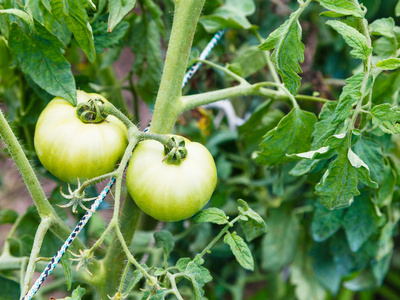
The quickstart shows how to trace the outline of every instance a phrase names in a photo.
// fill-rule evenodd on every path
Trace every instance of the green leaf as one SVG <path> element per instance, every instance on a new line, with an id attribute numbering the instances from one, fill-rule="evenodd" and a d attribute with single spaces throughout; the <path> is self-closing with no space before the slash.
<path id="1" fill-rule="evenodd" d="M 351 165 L 355 168 L 358 175 L 359 180 L 364 184 L 374 189 L 378 189 L 378 184 L 375 182 L 371 180 L 369 167 L 365 164 L 366 163 L 360 159 L 350 148 L 348 151 L 348 159 Z"/>
<path id="2" fill-rule="evenodd" d="M 107 24 L 104 22 L 97 22 L 93 24 L 94 45 L 97 53 L 102 53 L 104 48 L 108 48 L 112 46 L 120 44 L 122 39 L 127 31 L 129 27 L 129 23 L 123 20 L 115 29 L 115 30 L 110 33 L 107 30 Z"/>
<path id="3" fill-rule="evenodd" d="M 16 16 L 24 21 L 29 27 L 31 31 L 31 33 L 35 29 L 33 20 L 31 16 L 26 12 L 18 9 L 14 9 L 13 8 L 9 9 L 4 9 L 0 10 L 0 14 L 10 14 Z"/>
<path id="4" fill-rule="evenodd" d="M 324 241 L 329 238 L 340 229 L 342 217 L 345 211 L 342 209 L 330 210 L 326 209 L 323 205 L 317 202 L 316 207 L 311 225 L 311 232 L 312 236 L 315 241 L 320 242 Z"/>
<path id="5" fill-rule="evenodd" d="M 165 230 L 162 230 L 155 233 L 154 234 L 156 245 L 157 248 L 163 248 L 164 254 L 166 258 L 167 260 L 170 254 L 173 249 L 175 243 L 174 242 L 172 235 L 169 231 Z"/>
<path id="6" fill-rule="evenodd" d="M 374 35 L 379 35 L 384 36 L 390 38 L 394 38 L 395 36 L 393 31 L 395 26 L 395 21 L 391 18 L 382 18 L 376 20 L 370 24 L 370 27 L 372 31 L 371 34 Z"/>
<path id="7" fill-rule="evenodd" d="M 397 4 L 396 3 L 395 12 L 396 17 L 400 16 L 400 0 L 399 0 Z"/>
<path id="8" fill-rule="evenodd" d="M 242 215 L 247 217 L 247 220 L 241 220 L 241 226 L 245 235 L 247 241 L 250 242 L 264 233 L 267 232 L 267 226 L 265 222 L 261 216 L 249 207 L 249 205 L 243 200 L 239 199 L 238 201 L 243 207 L 239 207 L 239 210 Z"/>
<path id="9" fill-rule="evenodd" d="M 324 104 L 319 116 L 319 121 L 315 124 L 315 128 L 312 134 L 312 149 L 317 149 L 322 147 L 327 139 L 331 136 L 337 133 L 338 127 L 333 125 L 332 121 L 335 115 L 336 105 L 337 107 L 337 102 L 328 102 Z"/>
<path id="10" fill-rule="evenodd" d="M 351 115 L 353 106 L 361 99 L 361 89 L 364 73 L 359 73 L 345 80 L 347 84 L 343 89 L 341 94 L 333 116 L 332 123 L 340 123 L 344 121 L 348 117 Z"/>
<path id="11" fill-rule="evenodd" d="M 299 252 L 290 267 L 290 281 L 295 287 L 296 299 L 301 300 L 316 300 L 325 299 L 326 292 L 323 288 L 318 281 L 316 276 L 313 271 L 312 264 L 310 258 L 306 255 Z"/>
<path id="12" fill-rule="evenodd" d="M 330 163 L 329 167 L 324 174 L 320 182 L 315 187 L 316 192 L 320 197 L 321 202 L 329 209 L 339 208 L 349 206 L 353 201 L 353 197 L 359 195 L 359 192 L 357 188 L 358 180 L 358 175 L 357 171 L 350 162 L 348 158 L 348 150 L 342 148 L 336 159 Z"/>
<path id="13" fill-rule="evenodd" d="M 21 66 L 22 71 L 30 76 L 37 85 L 52 95 L 62 97 L 74 105 L 76 104 L 76 90 L 74 78 L 71 71 L 70 65 L 59 50 L 65 46 L 59 40 L 40 23 L 35 21 L 35 25 L 38 35 L 27 36 L 17 24 L 13 23 L 10 32 L 9 44 L 11 52 L 18 60 Z"/>
<path id="14" fill-rule="evenodd" d="M 71 254 L 68 252 L 64 254 L 60 261 L 61 264 L 63 269 L 64 274 L 67 287 L 68 291 L 69 290 L 71 289 L 72 279 L 72 275 L 71 266 L 73 261 L 69 258 L 73 258 Z"/>
<path id="15" fill-rule="evenodd" d="M 287 154 L 304 152 L 309 150 L 311 142 L 311 135 L 317 120 L 316 116 L 310 112 L 304 111 L 298 108 L 295 108 L 280 121 L 277 127 L 268 132 L 264 137 L 260 145 L 263 150 L 257 153 L 256 161 L 261 164 L 268 165 L 275 165 L 295 160 L 295 158 L 287 157 Z"/>
<path id="16" fill-rule="evenodd" d="M 136 3 L 136 0 L 110 0 L 109 3 L 109 9 L 108 28 L 108 32 L 112 32 L 114 29 L 119 23 L 134 7 Z"/>
<path id="17" fill-rule="evenodd" d="M 302 30 L 298 20 L 302 10 L 300 8 L 299 10 L 291 14 L 288 20 L 277 29 L 271 33 L 267 39 L 259 47 L 259 49 L 265 51 L 275 49 L 271 56 L 271 59 L 274 63 L 287 89 L 294 95 L 296 95 L 300 86 L 301 77 L 297 74 L 302 72 L 299 62 L 304 62 L 304 45 L 301 41 Z"/>
<path id="18" fill-rule="evenodd" d="M 270 214 L 267 220 L 267 223 L 269 230 L 268 234 L 263 236 L 261 256 L 262 254 L 262 268 L 267 271 L 278 271 L 291 262 L 297 250 L 298 245 L 297 244 L 299 233 L 299 221 L 296 215 L 290 206 L 281 205 L 281 207 L 277 209 L 270 209 Z"/>
<path id="19" fill-rule="evenodd" d="M 378 126 L 382 131 L 389 134 L 393 134 L 400 133 L 400 126 L 397 122 L 400 118 L 400 108 L 397 106 L 392 106 L 387 103 L 379 105 L 372 108 L 371 113 L 373 117 L 372 121 L 374 125 Z"/>
<path id="20" fill-rule="evenodd" d="M 359 5 L 354 2 L 353 2 L 346 0 L 319 0 L 320 4 L 325 8 L 341 15 L 351 15 L 359 18 L 363 18 L 365 16 L 364 15 Z"/>
<path id="21" fill-rule="evenodd" d="M 81 300 L 84 295 L 85 295 L 86 291 L 85 289 L 78 286 L 72 293 L 71 297 L 61 298 L 57 300 Z"/>
<path id="22" fill-rule="evenodd" d="M 296 164 L 296 166 L 291 169 L 289 173 L 290 175 L 295 176 L 302 176 L 306 174 L 312 170 L 317 167 L 317 166 L 320 162 L 320 160 L 312 160 L 304 159 L 302 160 Z"/>
<path id="23" fill-rule="evenodd" d="M 87 13 L 85 9 L 79 0 L 50 0 L 51 8 L 53 16 L 61 21 L 63 19 L 74 36 L 79 45 L 87 56 L 90 62 L 94 62 L 96 55 L 92 30 L 88 17 Z"/>
<path id="24" fill-rule="evenodd" d="M 252 26 L 246 17 L 253 14 L 255 11 L 255 5 L 254 0 L 226 0 L 224 4 L 216 8 L 214 12 L 210 15 L 203 16 L 200 18 L 200 22 L 204 27 L 207 32 L 213 33 L 223 28 L 244 29 L 250 29 Z"/>
<path id="25" fill-rule="evenodd" d="M 196 223 L 202 223 L 209 222 L 222 225 L 228 223 L 228 218 L 224 212 L 220 209 L 213 207 L 203 210 L 196 214 L 193 218 L 193 222 Z"/>
<path id="26" fill-rule="evenodd" d="M 184 272 L 184 271 L 187 267 L 187 266 L 191 261 L 191 259 L 189 258 L 180 258 L 177 262 L 175 266 L 180 272 Z"/>
<path id="27" fill-rule="evenodd" d="M 381 145 L 377 142 L 370 138 L 362 136 L 357 143 L 353 147 L 354 151 L 365 164 L 369 167 L 371 178 L 373 180 L 380 184 L 384 181 L 385 178 L 383 174 L 385 167 L 383 154 Z"/>
<path id="28" fill-rule="evenodd" d="M 224 239 L 224 243 L 229 244 L 230 248 L 236 259 L 243 268 L 253 271 L 254 269 L 254 260 L 248 246 L 241 237 L 236 234 L 236 232 L 231 233 L 227 232 L 225 235 Z"/>
<path id="29" fill-rule="evenodd" d="M 354 57 L 362 60 L 366 60 L 371 53 L 372 52 L 372 48 L 368 46 L 367 40 L 365 36 L 358 31 L 352 27 L 342 22 L 334 20 L 330 20 L 325 23 L 330 26 L 343 36 L 346 43 L 354 49 L 350 52 Z"/>
<path id="30" fill-rule="evenodd" d="M 5 210 L 0 209 L 0 224 L 13 224 L 18 217 L 18 214 L 14 211 L 10 209 L 3 209 Z"/>
<path id="31" fill-rule="evenodd" d="M 152 0 L 145 0 L 144 3 L 153 19 L 156 23 L 159 30 L 164 36 L 165 28 L 162 16 L 163 16 L 163 12 L 161 8 Z"/>
<path id="32" fill-rule="evenodd" d="M 320 284 L 327 289 L 333 293 L 331 294 L 336 294 L 340 288 L 342 276 L 338 270 L 336 264 L 329 247 L 329 242 L 323 243 L 314 243 L 310 252 L 310 255 L 313 259 L 313 269 L 316 277 Z"/>
<path id="33" fill-rule="evenodd" d="M 156 24 L 154 21 L 146 22 L 142 18 L 138 18 L 132 27 L 136 28 L 130 32 L 131 34 L 129 40 L 131 49 L 135 54 L 135 58 L 132 69 L 139 78 L 139 80 L 137 85 L 139 93 L 145 102 L 150 103 L 154 101 L 159 85 L 163 66 L 163 62 L 160 49 L 161 50 L 160 33 Z"/>
<path id="34" fill-rule="evenodd" d="M 358 251 L 361 247 L 374 233 L 378 232 L 379 227 L 381 224 L 382 219 L 376 215 L 376 211 L 372 203 L 369 198 L 364 195 L 356 198 L 354 202 L 350 207 L 344 216 L 342 223 L 343 228 L 344 228 L 349 245 L 350 249 L 354 252 Z"/>
<path id="35" fill-rule="evenodd" d="M 3 300 L 12 300 L 19 299 L 20 295 L 20 284 L 17 282 L 13 280 L 0 275 L 0 287 L 1 285 L 0 294 L 0 299 Z"/>
<path id="36" fill-rule="evenodd" d="M 205 268 L 196 264 L 195 262 L 191 261 L 190 261 L 181 275 L 189 279 L 192 283 L 194 289 L 195 297 L 196 300 L 201 300 L 203 296 L 204 292 L 202 288 L 208 282 L 212 281 L 212 278 L 209 271 Z"/>
<path id="37" fill-rule="evenodd" d="M 258 50 L 256 46 L 246 44 L 239 48 L 237 52 L 235 57 L 232 62 L 234 64 L 239 64 L 241 68 L 241 72 L 240 76 L 246 78 L 262 69 L 266 66 L 267 63 L 266 54 Z"/>
<path id="38" fill-rule="evenodd" d="M 384 70 L 392 70 L 396 69 L 400 67 L 400 59 L 398 58 L 390 58 L 376 62 L 376 66 Z"/>
<path id="39" fill-rule="evenodd" d="M 396 182 L 397 180 L 395 171 L 389 166 L 387 165 L 385 166 L 384 167 L 384 172 L 382 177 L 384 178 L 384 179 L 379 189 L 376 194 L 375 199 L 376 204 L 380 207 L 386 206 L 391 204 L 396 186 Z"/>

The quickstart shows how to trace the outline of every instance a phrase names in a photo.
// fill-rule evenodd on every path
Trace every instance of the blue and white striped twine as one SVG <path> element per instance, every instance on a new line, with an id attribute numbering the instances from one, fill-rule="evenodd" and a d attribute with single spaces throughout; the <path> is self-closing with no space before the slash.
<path id="1" fill-rule="evenodd" d="M 102 202 L 111 189 L 114 184 L 116 180 L 113 176 L 107 185 L 99 195 L 89 209 L 85 214 L 67 239 L 48 264 L 40 276 L 36 281 L 31 288 L 21 300 L 31 300 L 46 279 L 51 273 L 55 268 L 62 257 L 76 237 L 84 227 Z M 206 47 L 202 52 L 199 57 L 200 60 L 205 60 L 215 46 L 222 37 L 225 32 L 225 28 L 216 33 Z M 198 62 L 192 66 L 185 75 L 183 80 L 182 89 L 198 70 L 202 64 L 201 62 Z M 149 129 L 150 124 L 149 124 L 143 132 L 147 132 Z"/>

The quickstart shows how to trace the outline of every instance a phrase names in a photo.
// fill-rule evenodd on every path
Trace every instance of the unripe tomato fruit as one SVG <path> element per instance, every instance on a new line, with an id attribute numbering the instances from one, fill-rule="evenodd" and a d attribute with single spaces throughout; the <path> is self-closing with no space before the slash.
<path id="1" fill-rule="evenodd" d="M 76 184 L 78 178 L 82 181 L 110 172 L 114 169 L 117 162 L 122 156 L 127 145 L 127 130 L 123 123 L 115 117 L 110 115 L 102 123 L 85 123 L 80 120 L 76 111 L 76 107 L 72 106 L 69 102 L 59 97 L 55 97 L 46 107 L 40 115 L 35 129 L 34 144 L 39 159 L 45 168 L 51 173 L 63 181 Z M 105 98 L 98 94 L 87 94 L 78 90 L 77 93 L 77 103 L 87 102 L 90 98 L 100 99 L 107 103 Z"/>
<path id="2" fill-rule="evenodd" d="M 133 152 L 128 168 L 126 178 L 128 191 L 136 203 L 145 213 L 158 220 L 171 222 L 185 219 L 190 217 L 202 209 L 210 198 L 215 188 L 217 180 L 217 176 L 216 167 L 213 158 L 207 149 L 201 144 L 185 139 L 187 152 L 187 156 L 179 165 L 169 164 L 164 160 L 165 155 L 163 145 L 156 141 L 152 140 L 146 140 L 140 143 Z"/>

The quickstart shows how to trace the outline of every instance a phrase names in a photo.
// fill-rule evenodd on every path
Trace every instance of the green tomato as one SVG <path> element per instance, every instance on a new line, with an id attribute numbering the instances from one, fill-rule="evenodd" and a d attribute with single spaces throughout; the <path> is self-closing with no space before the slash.
<path id="1" fill-rule="evenodd" d="M 76 184 L 78 179 L 82 181 L 110 172 L 114 169 L 116 164 L 123 154 L 127 145 L 127 130 L 123 123 L 115 117 L 110 115 L 102 123 L 83 123 L 79 118 L 76 111 L 76 107 L 72 106 L 69 102 L 59 97 L 55 97 L 47 106 L 40 115 L 35 130 L 34 143 L 39 159 L 45 168 L 51 173 L 60 179 L 67 182 Z M 105 98 L 97 94 L 88 94 L 78 90 L 77 93 L 77 103 L 87 102 L 90 97 L 107 101 Z"/>
<path id="2" fill-rule="evenodd" d="M 145 213 L 158 220 L 165 221 L 177 221 L 188 218 L 195 214 L 203 208 L 210 198 L 215 188 L 217 180 L 216 166 L 212 157 L 208 150 L 201 144 L 185 139 L 187 152 L 187 156 L 179 165 L 169 164 L 164 160 L 165 155 L 163 145 L 156 141 L 152 140 L 148 140 L 141 142 L 133 152 L 128 168 L 126 178 L 128 190 L 130 194 L 136 203 Z"/>

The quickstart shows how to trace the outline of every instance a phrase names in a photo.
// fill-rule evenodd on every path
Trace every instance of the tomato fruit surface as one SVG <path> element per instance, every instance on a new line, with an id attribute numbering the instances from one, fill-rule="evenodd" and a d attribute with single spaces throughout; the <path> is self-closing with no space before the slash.
<path id="1" fill-rule="evenodd" d="M 186 158 L 178 165 L 170 164 L 164 161 L 164 146 L 159 142 L 152 140 L 146 140 L 140 143 L 134 151 L 129 164 L 126 178 L 128 190 L 130 194 L 136 203 L 145 213 L 158 220 L 165 221 L 177 221 L 189 218 L 203 208 L 210 198 L 215 188 L 217 180 L 217 175 L 215 163 L 209 151 L 201 144 L 185 139 L 187 152 Z"/>
<path id="2" fill-rule="evenodd" d="M 63 181 L 76 184 L 78 178 L 82 181 L 110 172 L 114 169 L 117 162 L 122 156 L 127 145 L 127 130 L 123 123 L 115 117 L 110 115 L 101 123 L 85 123 L 80 120 L 76 111 L 76 107 L 72 106 L 69 102 L 59 97 L 52 99 L 40 115 L 35 129 L 34 144 L 39 159 L 45 168 L 51 173 Z M 77 104 L 87 102 L 90 97 L 107 101 L 105 98 L 97 94 L 87 94 L 82 91 L 77 91 Z"/>

